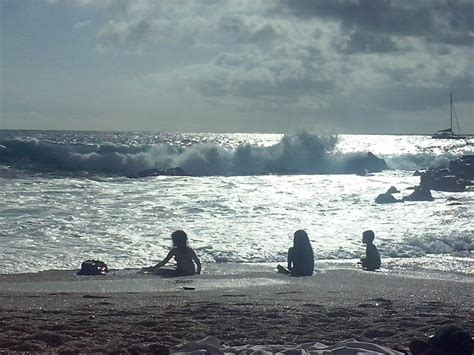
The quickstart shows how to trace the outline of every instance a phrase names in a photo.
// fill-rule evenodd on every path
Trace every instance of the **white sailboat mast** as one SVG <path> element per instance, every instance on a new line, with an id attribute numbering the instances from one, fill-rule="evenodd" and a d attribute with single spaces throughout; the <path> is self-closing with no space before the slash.
<path id="1" fill-rule="evenodd" d="M 453 110 L 452 95 L 452 91 L 450 91 L 450 124 L 451 132 L 453 132 L 453 121 L 452 123 L 453 117 Z"/>

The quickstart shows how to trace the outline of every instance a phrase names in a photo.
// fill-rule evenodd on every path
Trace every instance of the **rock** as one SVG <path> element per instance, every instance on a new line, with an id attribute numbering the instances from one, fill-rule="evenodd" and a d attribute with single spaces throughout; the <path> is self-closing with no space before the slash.
<path id="1" fill-rule="evenodd" d="M 420 186 L 429 189 L 437 191 L 458 192 L 462 192 L 466 190 L 466 186 L 469 185 L 467 181 L 455 175 L 448 169 L 436 169 L 432 168 L 420 176 Z"/>
<path id="2" fill-rule="evenodd" d="M 403 201 L 432 201 L 434 200 L 429 189 L 426 188 L 421 186 L 417 186 L 411 194 L 402 198 Z"/>
<path id="3" fill-rule="evenodd" d="M 404 201 L 397 199 L 392 195 L 388 193 L 383 193 L 385 194 L 381 194 L 376 197 L 375 202 L 381 204 L 385 204 L 402 202 Z"/>
<path id="4" fill-rule="evenodd" d="M 451 192 L 461 192 L 465 191 L 467 186 L 474 184 L 474 155 L 464 155 L 449 162 L 449 169 L 443 168 L 431 168 L 420 174 L 420 186 L 431 190 Z"/>
<path id="5" fill-rule="evenodd" d="M 474 179 L 474 155 L 465 155 L 453 160 L 449 164 L 449 170 L 453 175 L 465 180 L 468 180 L 470 185 Z"/>
<path id="6" fill-rule="evenodd" d="M 403 202 L 404 201 L 395 198 L 392 194 L 401 192 L 396 188 L 397 187 L 391 186 L 385 193 L 381 194 L 376 197 L 375 202 L 381 204 L 395 203 L 399 202 Z"/>
<path id="7" fill-rule="evenodd" d="M 379 172 L 388 169 L 388 167 L 384 159 L 379 158 L 369 151 L 365 157 L 356 157 L 352 158 L 347 161 L 345 169 L 345 173 L 354 173 L 360 175 L 365 175 L 372 172 Z"/>
<path id="8" fill-rule="evenodd" d="M 392 186 L 387 190 L 386 194 L 400 193 L 398 192 L 400 192 L 396 187 Z"/>
<path id="9" fill-rule="evenodd" d="M 153 169 L 149 169 L 141 171 L 140 171 L 134 175 L 129 175 L 126 177 L 133 178 L 138 178 L 154 176 L 191 176 L 185 172 L 185 170 L 179 167 L 174 167 L 176 168 L 172 168 L 165 170 Z"/>

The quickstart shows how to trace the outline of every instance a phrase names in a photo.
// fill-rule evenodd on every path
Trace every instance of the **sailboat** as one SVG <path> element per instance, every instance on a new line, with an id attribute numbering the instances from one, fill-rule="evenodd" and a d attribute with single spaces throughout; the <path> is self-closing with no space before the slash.
<path id="1" fill-rule="evenodd" d="M 456 122 L 458 130 L 460 131 L 459 124 L 453 106 L 452 92 L 450 92 L 450 128 L 439 130 L 431 136 L 433 137 L 431 138 L 440 139 L 465 139 L 466 137 L 459 134 L 454 133 L 453 128 L 453 111 Z"/>

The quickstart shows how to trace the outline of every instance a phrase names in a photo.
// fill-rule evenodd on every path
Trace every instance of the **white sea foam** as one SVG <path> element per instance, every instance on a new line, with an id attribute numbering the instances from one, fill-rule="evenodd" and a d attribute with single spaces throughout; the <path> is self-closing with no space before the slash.
<path id="1" fill-rule="evenodd" d="M 438 153 L 428 147 L 427 137 L 386 137 L 387 146 L 382 144 L 379 136 L 340 136 L 332 149 L 331 140 L 310 135 L 282 136 L 254 136 L 244 139 L 241 135 L 209 136 L 192 136 L 184 143 L 184 136 L 176 136 L 176 145 L 170 144 L 173 139 L 166 135 L 167 143 L 148 144 L 149 150 L 145 152 L 140 140 L 136 146 L 103 139 L 102 144 L 76 133 L 77 144 L 66 143 L 66 139 L 55 131 L 55 140 L 44 137 L 0 137 L 9 152 L 16 143 L 15 156 L 2 155 L 4 166 L 0 171 L 0 239 L 2 246 L 0 272 L 33 271 L 60 268 L 77 268 L 83 260 L 91 258 L 103 259 L 113 268 L 138 267 L 156 263 L 170 248 L 170 233 L 176 229 L 184 229 L 189 233 L 191 244 L 205 263 L 226 262 L 235 263 L 284 262 L 295 230 L 302 228 L 307 230 L 312 241 L 317 259 L 355 260 L 365 252 L 360 240 L 362 231 L 370 228 L 376 232 L 376 243 L 384 259 L 391 258 L 391 267 L 413 265 L 423 268 L 438 267 L 436 263 L 414 263 L 420 258 L 462 258 L 472 265 L 474 202 L 473 192 L 451 193 L 433 192 L 435 202 L 409 202 L 393 205 L 376 205 L 373 198 L 393 184 L 402 191 L 401 196 L 410 193 L 406 189 L 420 181 L 410 171 L 392 170 L 370 176 L 302 174 L 324 166 L 333 167 L 354 154 L 370 150 L 379 155 L 402 160 L 428 152 L 419 165 L 437 164 L 451 154 L 444 149 Z M 136 180 L 114 175 L 78 174 L 79 169 L 119 171 L 125 167 L 167 167 L 176 164 L 192 171 L 205 171 L 208 176 L 194 177 L 161 177 Z M 68 173 L 40 173 L 31 166 L 33 157 L 37 161 L 54 164 Z M 442 264 L 452 271 L 466 272 L 466 262 Z M 280 171 L 281 175 L 263 174 L 263 171 Z M 313 153 L 317 153 L 317 164 L 311 165 Z M 298 175 L 282 174 L 300 169 Z M 260 170 L 263 175 L 251 175 Z M 219 139 L 226 143 L 216 144 Z"/>
<path id="2" fill-rule="evenodd" d="M 284 135 L 277 138 L 273 134 L 264 145 L 261 139 L 254 139 L 246 143 L 241 139 L 229 144 L 229 135 L 224 138 L 205 135 L 191 135 L 187 141 L 180 136 L 173 143 L 168 136 L 156 138 L 155 144 L 141 144 L 149 140 L 133 140 L 133 144 L 124 144 L 119 140 L 106 141 L 98 143 L 96 139 L 79 143 L 72 143 L 64 139 L 49 140 L 32 137 L 15 137 L 3 140 L 0 134 L 0 142 L 5 148 L 0 151 L 0 165 L 10 166 L 19 170 L 74 175 L 94 174 L 131 175 L 147 169 L 166 169 L 180 167 L 193 176 L 217 176 L 284 174 L 321 174 L 340 173 L 345 171 L 349 159 L 363 155 L 370 151 L 386 159 L 389 168 L 397 170 L 411 170 L 422 169 L 434 166 L 445 166 L 456 153 L 472 153 L 472 146 L 466 144 L 459 146 L 430 146 L 424 137 L 418 137 L 417 145 L 411 146 L 413 138 L 402 141 L 399 136 L 387 136 L 398 138 L 391 141 L 387 137 L 375 136 L 365 136 L 365 140 L 358 142 L 359 136 L 323 137 L 305 132 L 294 134 Z"/>

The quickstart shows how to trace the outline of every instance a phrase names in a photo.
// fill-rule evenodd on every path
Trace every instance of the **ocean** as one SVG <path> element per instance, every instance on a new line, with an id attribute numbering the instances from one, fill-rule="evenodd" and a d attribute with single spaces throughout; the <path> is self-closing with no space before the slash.
<path id="1" fill-rule="evenodd" d="M 434 272 L 474 275 L 474 222 L 474 188 L 462 193 L 433 192 L 434 202 L 409 202 L 387 205 L 375 204 L 375 197 L 393 185 L 401 191 L 398 197 L 410 194 L 409 188 L 419 183 L 419 177 L 413 175 L 415 170 L 447 165 L 450 159 L 463 154 L 474 154 L 474 138 L 463 140 L 437 140 L 418 135 L 351 135 L 323 136 L 304 131 L 293 134 L 279 134 L 108 132 L 32 131 L 0 130 L 0 273 L 34 272 L 55 269 L 77 269 L 85 259 L 101 259 L 114 269 L 135 268 L 155 264 L 165 256 L 171 245 L 170 234 L 177 229 L 186 230 L 192 246 L 204 264 L 204 272 L 215 263 L 244 264 L 271 264 L 285 261 L 294 231 L 301 228 L 308 232 L 318 265 L 353 265 L 365 253 L 361 238 L 363 230 L 373 229 L 385 272 Z M 389 170 L 364 176 L 343 173 L 345 164 L 351 158 L 364 155 L 369 151 L 386 160 Z M 127 177 L 148 169 L 167 169 L 181 166 L 190 176 Z"/>

